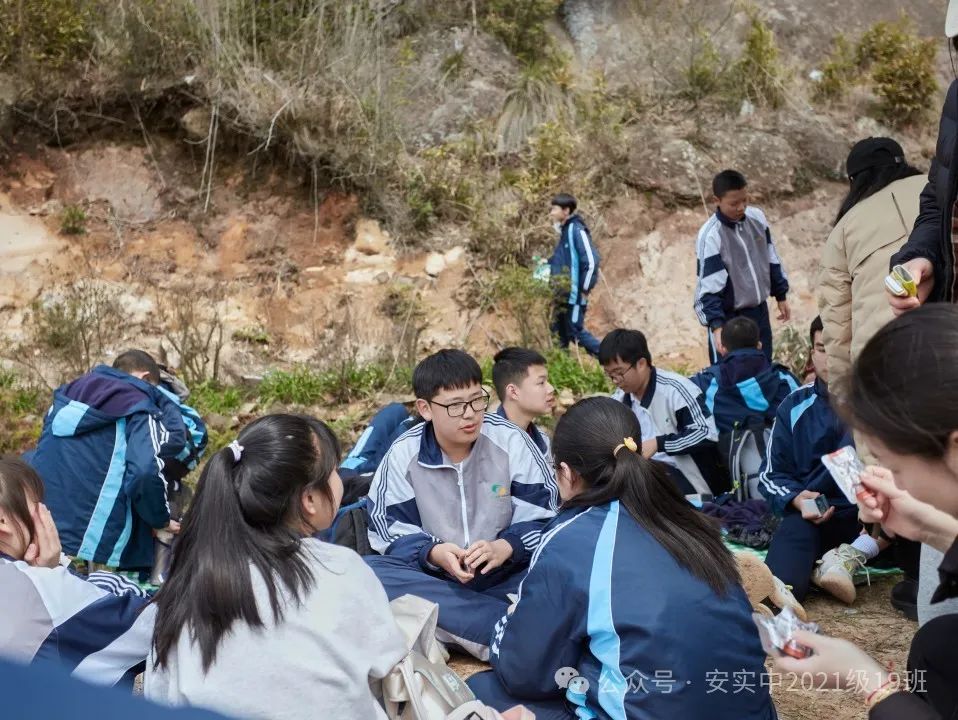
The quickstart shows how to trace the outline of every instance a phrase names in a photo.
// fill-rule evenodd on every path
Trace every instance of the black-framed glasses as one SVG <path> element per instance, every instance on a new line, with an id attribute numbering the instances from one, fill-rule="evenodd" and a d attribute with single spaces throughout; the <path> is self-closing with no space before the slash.
<path id="1" fill-rule="evenodd" d="M 467 405 L 476 413 L 484 412 L 489 407 L 490 401 L 490 396 L 487 392 L 483 391 L 483 395 L 470 401 L 457 402 L 446 404 L 431 400 L 428 403 L 437 405 L 446 409 L 449 417 L 456 418 L 461 417 L 465 414 Z"/>
<path id="2" fill-rule="evenodd" d="M 636 367 L 636 363 L 631 363 L 628 367 L 623 370 L 610 371 L 606 371 L 607 377 L 615 383 L 621 381 L 632 369 Z"/>

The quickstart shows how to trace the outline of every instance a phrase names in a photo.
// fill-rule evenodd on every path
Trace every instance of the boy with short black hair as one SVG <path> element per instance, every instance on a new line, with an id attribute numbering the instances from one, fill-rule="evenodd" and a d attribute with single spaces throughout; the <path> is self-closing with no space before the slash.
<path id="1" fill-rule="evenodd" d="M 396 439 L 373 478 L 367 505 L 370 545 L 380 555 L 366 558 L 392 599 L 409 592 L 439 604 L 440 639 L 453 642 L 480 659 L 486 659 L 492 630 L 508 606 L 507 594 L 515 592 L 538 544 L 542 528 L 555 514 L 559 495 L 551 469 L 526 432 L 503 418 L 485 412 L 491 399 L 481 384 L 482 374 L 478 363 L 464 351 L 446 349 L 422 360 L 412 374 L 417 410 L 424 421 Z"/>
<path id="2" fill-rule="evenodd" d="M 728 484 L 717 472 L 716 444 L 719 434 L 701 391 L 690 380 L 675 373 L 654 367 L 645 336 L 637 330 L 615 329 L 605 336 L 599 348 L 599 361 L 608 376 L 618 388 L 612 396 L 630 408 L 644 425 L 641 452 L 644 457 L 663 461 L 677 469 L 679 474 L 672 473 L 677 485 L 684 494 L 718 494 Z M 652 419 L 652 427 L 647 431 L 643 420 L 646 416 Z"/>
<path id="3" fill-rule="evenodd" d="M 761 349 L 760 331 L 758 325 L 749 317 L 737 317 L 729 320 L 722 328 L 722 341 L 726 351 L 720 361 L 690 378 L 703 391 L 708 409 L 713 413 L 719 433 L 730 432 L 735 428 L 748 426 L 762 431 L 774 421 L 776 411 L 783 400 L 800 385 L 787 367 L 769 361 Z"/>
<path id="4" fill-rule="evenodd" d="M 573 340 L 591 355 L 597 356 L 600 341 L 584 328 L 584 324 L 589 292 L 594 288 L 598 280 L 600 257 L 592 242 L 591 234 L 577 211 L 577 200 L 571 195 L 562 192 L 551 199 L 550 215 L 560 236 L 559 241 L 549 261 L 551 278 L 568 277 L 569 287 L 556 301 L 554 311 L 553 332 L 557 335 L 561 347 L 566 348 Z"/>
<path id="5" fill-rule="evenodd" d="M 734 170 L 724 170 L 714 177 L 712 186 L 716 212 L 700 229 L 696 242 L 697 280 L 694 307 L 699 320 L 709 331 L 709 361 L 714 365 L 725 352 L 722 328 L 729 319 L 740 316 L 749 317 L 759 325 L 762 348 L 767 358 L 772 359 L 772 334 L 767 303 L 770 294 L 778 301 L 778 321 L 787 322 L 791 315 L 787 299 L 789 284 L 774 244 L 766 217 L 760 209 L 748 205 L 747 180 L 742 174 Z"/>
<path id="6" fill-rule="evenodd" d="M 549 383 L 546 359 L 537 351 L 516 347 L 508 347 L 495 354 L 492 372 L 493 383 L 500 401 L 500 406 L 496 412 L 502 417 L 525 429 L 536 446 L 548 461 L 550 457 L 549 437 L 535 425 L 535 419 L 551 413 L 555 405 L 555 388 Z"/>

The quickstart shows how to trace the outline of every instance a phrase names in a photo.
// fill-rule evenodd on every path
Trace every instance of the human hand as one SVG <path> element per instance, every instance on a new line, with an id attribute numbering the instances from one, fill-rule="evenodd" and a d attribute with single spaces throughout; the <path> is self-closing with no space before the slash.
<path id="1" fill-rule="evenodd" d="M 915 281 L 917 290 L 917 296 L 898 297 L 886 290 L 888 300 L 894 314 L 898 316 L 906 312 L 917 308 L 925 302 L 934 288 L 934 269 L 931 262 L 925 258 L 915 258 L 901 265 L 911 274 Z"/>
<path id="2" fill-rule="evenodd" d="M 474 543 L 466 549 L 463 563 L 465 567 L 474 571 L 482 565 L 486 566 L 481 570 L 480 575 L 485 575 L 504 564 L 513 555 L 513 549 L 507 540 L 500 539 L 493 541 L 480 540 Z"/>
<path id="3" fill-rule="evenodd" d="M 799 630 L 794 632 L 793 638 L 796 642 L 813 650 L 813 655 L 800 659 L 785 655 L 773 658 L 774 669 L 782 673 L 794 673 L 801 677 L 811 677 L 815 687 L 819 689 L 851 689 L 865 697 L 889 681 L 890 675 L 881 665 L 852 643 L 846 640 Z"/>
<path id="4" fill-rule="evenodd" d="M 879 523 L 893 534 L 926 543 L 945 553 L 954 544 L 958 531 L 958 520 L 929 504 L 918 500 L 896 485 L 893 473 L 888 469 L 877 466 L 868 466 L 860 477 L 860 481 L 872 494 L 859 502 L 860 517 L 866 522 Z"/>
<path id="5" fill-rule="evenodd" d="M 463 560 L 466 554 L 466 550 L 452 543 L 440 543 L 432 548 L 427 555 L 428 561 L 442 569 L 452 576 L 463 585 L 473 579 L 475 573 L 463 566 Z"/>
<path id="6" fill-rule="evenodd" d="M 48 508 L 43 503 L 36 503 L 31 512 L 34 525 L 34 537 L 27 547 L 23 559 L 27 564 L 37 567 L 55 568 L 59 566 L 61 554 L 61 545 L 56 527 Z"/>
<path id="7" fill-rule="evenodd" d="M 791 311 L 787 300 L 777 302 L 778 311 L 777 320 L 781 322 L 788 322 L 791 318 Z"/>
<path id="8" fill-rule="evenodd" d="M 722 356 L 727 354 L 721 339 L 722 335 L 722 327 L 711 329 L 714 347 L 718 355 Z"/>
<path id="9" fill-rule="evenodd" d="M 175 535 L 179 533 L 181 529 L 181 523 L 177 521 L 171 519 L 169 523 L 163 530 L 170 533 Z"/>
<path id="10" fill-rule="evenodd" d="M 791 504 L 802 516 L 806 520 L 816 525 L 824 523 L 832 517 L 835 511 L 834 506 L 830 506 L 824 514 L 820 515 L 816 513 L 805 510 L 802 501 L 807 500 L 813 500 L 818 497 L 821 493 L 807 490 L 803 490 L 792 500 Z"/>
<path id="11" fill-rule="evenodd" d="M 657 438 L 651 438 L 643 441 L 642 440 L 641 451 L 642 456 L 647 459 L 651 459 L 658 451 L 658 442 Z"/>

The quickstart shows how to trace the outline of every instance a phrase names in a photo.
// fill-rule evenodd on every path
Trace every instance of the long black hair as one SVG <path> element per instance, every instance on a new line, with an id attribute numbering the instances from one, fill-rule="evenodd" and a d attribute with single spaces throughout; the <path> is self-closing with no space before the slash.
<path id="1" fill-rule="evenodd" d="M 858 203 L 883 189 L 895 181 L 922 174 L 922 172 L 906 162 L 869 168 L 856 173 L 849 181 L 850 187 L 843 201 L 835 219 L 835 225 Z"/>
<path id="2" fill-rule="evenodd" d="M 299 544 L 303 536 L 293 527 L 302 514 L 301 495 L 308 488 L 332 498 L 329 479 L 340 459 L 339 443 L 327 425 L 311 417 L 276 413 L 257 419 L 240 432 L 236 442 L 243 448 L 238 462 L 231 447 L 223 448 L 209 459 L 198 482 L 196 495 L 183 521 L 168 579 L 156 594 L 157 615 L 153 639 L 156 666 L 163 667 L 182 632 L 188 632 L 201 651 L 204 670 L 208 670 L 215 659 L 219 642 L 237 620 L 254 627 L 263 626 L 253 591 L 251 566 L 255 567 L 267 585 L 273 618 L 279 622 L 284 611 L 279 589 L 286 588 L 299 603 L 314 581 Z"/>
<path id="3" fill-rule="evenodd" d="M 560 419 L 554 435 L 553 448 L 555 463 L 566 463 L 585 482 L 586 490 L 563 504 L 563 508 L 588 507 L 619 500 L 631 515 L 679 564 L 720 594 L 724 594 L 731 585 L 741 582 L 733 556 L 722 541 L 719 529 L 713 520 L 695 510 L 679 492 L 663 466 L 625 448 L 614 454 L 615 448 L 628 436 L 641 444 L 641 428 L 635 415 L 621 403 L 607 397 L 592 397 L 577 402 Z"/>
<path id="4" fill-rule="evenodd" d="M 950 435 L 958 429 L 958 308 L 950 303 L 932 303 L 906 313 L 887 324 L 868 341 L 853 366 L 846 409 L 854 426 L 866 434 L 874 437 L 895 453 L 939 460 L 946 454 Z"/>

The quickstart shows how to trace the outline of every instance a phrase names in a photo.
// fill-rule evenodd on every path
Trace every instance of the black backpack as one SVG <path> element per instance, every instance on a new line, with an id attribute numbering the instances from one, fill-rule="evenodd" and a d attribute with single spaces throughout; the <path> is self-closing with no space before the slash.
<path id="1" fill-rule="evenodd" d="M 327 541 L 352 549 L 361 555 L 374 554 L 368 539 L 368 525 L 365 505 L 373 474 L 369 473 L 344 479 L 344 492 L 340 509 L 332 525 L 324 535 Z"/>
<path id="2" fill-rule="evenodd" d="M 739 501 L 755 498 L 764 499 L 758 489 L 761 468 L 765 458 L 771 431 L 764 419 L 758 416 L 750 416 L 743 421 L 736 423 L 732 430 L 720 433 L 719 440 L 719 451 L 728 471 L 731 481 L 732 491 Z"/>

